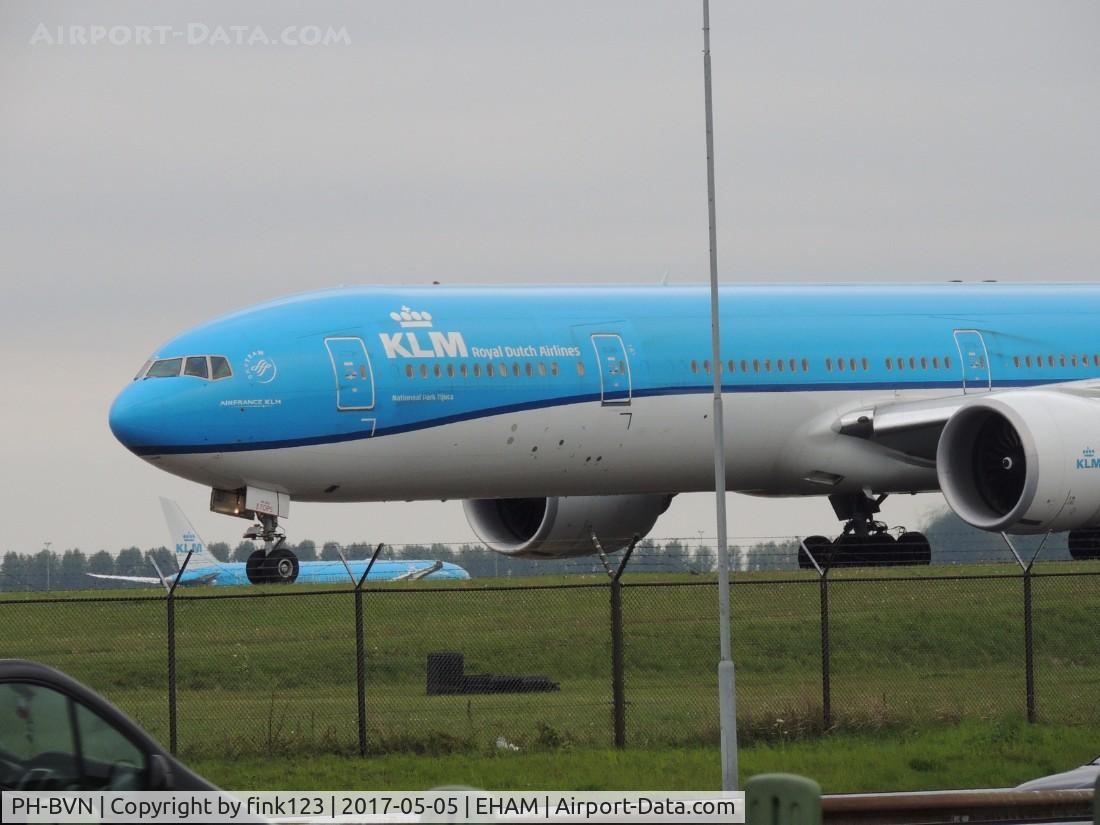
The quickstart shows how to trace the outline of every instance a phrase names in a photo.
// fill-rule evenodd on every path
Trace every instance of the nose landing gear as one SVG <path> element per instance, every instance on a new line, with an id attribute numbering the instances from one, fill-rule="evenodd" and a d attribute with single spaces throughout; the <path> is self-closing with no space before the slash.
<path id="1" fill-rule="evenodd" d="M 279 529 L 277 516 L 257 514 L 260 524 L 251 526 L 244 534 L 245 539 L 261 539 L 264 543 L 264 547 L 253 552 L 246 561 L 246 575 L 251 584 L 291 584 L 297 579 L 299 572 L 299 562 L 293 552 L 283 546 L 286 539 L 286 534 Z"/>

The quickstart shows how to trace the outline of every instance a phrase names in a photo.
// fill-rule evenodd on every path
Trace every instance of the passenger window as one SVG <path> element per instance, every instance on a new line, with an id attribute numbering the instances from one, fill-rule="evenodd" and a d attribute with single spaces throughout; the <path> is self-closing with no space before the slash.
<path id="1" fill-rule="evenodd" d="M 1096 354 L 1093 356 L 1094 362 L 1094 366 L 1100 367 L 1100 354 Z"/>
<path id="2" fill-rule="evenodd" d="M 885 361 L 885 365 L 887 370 L 892 370 L 892 358 L 886 356 Z"/>
<path id="3" fill-rule="evenodd" d="M 1026 368 L 1031 368 L 1032 366 L 1032 360 L 1030 355 L 1026 355 L 1024 360 Z"/>
<path id="4" fill-rule="evenodd" d="M 770 373 L 772 368 L 772 363 L 771 359 L 765 359 L 764 363 L 765 371 L 766 372 Z"/>
<path id="5" fill-rule="evenodd" d="M 825 360 L 825 364 L 826 370 L 831 372 L 832 370 L 832 359 L 830 358 L 826 358 Z"/>
<path id="6" fill-rule="evenodd" d="M 897 360 L 897 367 L 899 371 L 904 370 L 905 366 L 904 358 L 900 357 Z"/>
<path id="7" fill-rule="evenodd" d="M 1071 354 L 1071 366 L 1075 367 L 1078 365 L 1077 362 L 1077 355 L 1075 354 Z"/>
<path id="8" fill-rule="evenodd" d="M 583 362 L 578 361 L 576 364 L 576 368 L 578 376 L 584 376 L 585 372 L 584 366 Z"/>
<path id="9" fill-rule="evenodd" d="M 428 378 L 428 366 L 422 363 L 420 366 L 420 372 L 421 378 Z"/>
<path id="10" fill-rule="evenodd" d="M 520 368 L 518 362 L 513 362 L 512 368 L 512 372 L 515 377 L 520 377 Z"/>
<path id="11" fill-rule="evenodd" d="M 920 359 L 921 369 L 923 370 L 927 370 L 928 366 L 926 357 L 922 356 Z"/>
<path id="12" fill-rule="evenodd" d="M 909 365 L 910 369 L 915 370 L 916 368 L 916 362 L 915 357 L 910 356 L 909 361 Z"/>
<path id="13" fill-rule="evenodd" d="M 748 373 L 748 364 L 746 359 L 742 359 L 740 363 L 740 368 L 742 373 Z"/>
<path id="14" fill-rule="evenodd" d="M 227 378 L 231 376 L 231 370 L 228 362 L 226 358 L 222 356 L 210 356 L 211 378 L 216 381 L 223 378 Z"/>
<path id="15" fill-rule="evenodd" d="M 1048 366 L 1052 368 L 1055 366 L 1055 360 L 1053 355 L 1048 355 Z"/>
<path id="16" fill-rule="evenodd" d="M 863 371 L 869 371 L 869 366 L 868 359 L 865 357 L 861 359 L 861 364 Z"/>
<path id="17" fill-rule="evenodd" d="M 777 359 L 776 364 L 779 371 L 783 372 L 785 368 L 785 364 L 783 359 Z"/>
<path id="18" fill-rule="evenodd" d="M 502 362 L 498 364 L 498 376 L 507 378 L 508 374 L 508 367 L 506 363 Z"/>
<path id="19" fill-rule="evenodd" d="M 179 375 L 183 362 L 183 358 L 175 358 L 155 361 L 146 374 L 146 379 L 154 378 L 175 377 Z"/>
<path id="20" fill-rule="evenodd" d="M 802 372 L 809 372 L 809 362 L 807 358 L 803 358 L 801 362 Z"/>
<path id="21" fill-rule="evenodd" d="M 797 362 L 795 358 L 790 358 L 788 364 L 789 362 L 789 369 L 792 373 L 797 371 Z"/>
<path id="22" fill-rule="evenodd" d="M 405 368 L 406 376 L 410 379 L 414 377 L 414 368 L 412 364 L 406 364 Z"/>
<path id="23" fill-rule="evenodd" d="M 455 378 L 455 372 L 453 364 L 448 363 L 446 367 L 447 374 L 448 378 Z"/>
<path id="24" fill-rule="evenodd" d="M 710 373 L 710 364 L 709 359 L 703 361 L 703 367 L 704 371 L 708 374 Z"/>
<path id="25" fill-rule="evenodd" d="M 1066 366 L 1066 358 L 1064 354 L 1063 354 L 1059 356 L 1059 364 L 1062 368 Z"/>
<path id="26" fill-rule="evenodd" d="M 842 358 L 837 358 L 837 367 L 838 371 L 845 371 L 845 360 Z"/>
<path id="27" fill-rule="evenodd" d="M 462 378 L 468 378 L 468 365 L 464 362 L 460 364 L 460 374 Z"/>
<path id="28" fill-rule="evenodd" d="M 551 375 L 555 377 L 559 375 L 559 368 L 556 362 L 552 362 L 550 367 Z"/>
<path id="29" fill-rule="evenodd" d="M 697 374 L 699 370 L 698 363 L 696 359 L 692 359 L 690 365 L 692 373 Z"/>
<path id="30" fill-rule="evenodd" d="M 728 362 L 728 372 L 732 373 L 736 372 L 735 361 L 731 359 Z"/>
<path id="31" fill-rule="evenodd" d="M 945 356 L 944 361 L 944 365 L 946 369 L 950 369 L 952 364 L 950 356 Z"/>
<path id="32" fill-rule="evenodd" d="M 760 363 L 758 359 L 753 359 L 752 363 L 753 365 L 753 373 L 760 373 Z"/>
<path id="33" fill-rule="evenodd" d="M 1021 366 L 1021 362 L 1020 358 L 1017 354 L 1013 359 L 1014 365 L 1017 369 Z"/>
<path id="34" fill-rule="evenodd" d="M 480 377 L 481 373 L 481 368 L 479 363 L 475 363 L 473 366 L 473 375 L 475 378 Z"/>
<path id="35" fill-rule="evenodd" d="M 933 368 L 938 370 L 940 367 L 939 359 L 938 356 L 934 356 L 932 361 L 933 367 Z"/>

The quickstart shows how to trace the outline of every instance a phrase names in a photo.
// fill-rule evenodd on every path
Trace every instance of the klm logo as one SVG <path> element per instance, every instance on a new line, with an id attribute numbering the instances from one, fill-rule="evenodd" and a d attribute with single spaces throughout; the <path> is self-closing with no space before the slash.
<path id="1" fill-rule="evenodd" d="M 175 552 L 180 555 L 186 555 L 189 553 L 199 554 L 203 552 L 204 546 L 193 532 L 185 532 L 181 537 L 182 541 L 176 544 L 175 548 Z"/>
<path id="2" fill-rule="evenodd" d="M 1100 468 L 1100 458 L 1097 458 L 1092 447 L 1083 449 L 1081 458 L 1076 459 L 1076 469 L 1096 469 Z"/>
<path id="3" fill-rule="evenodd" d="M 387 358 L 468 358 L 468 350 L 461 332 L 442 332 L 431 329 L 433 325 L 432 315 L 427 312 L 415 311 L 404 305 L 399 312 L 391 312 L 390 317 L 404 329 L 428 330 L 424 332 L 405 331 L 394 333 L 378 333 Z"/>

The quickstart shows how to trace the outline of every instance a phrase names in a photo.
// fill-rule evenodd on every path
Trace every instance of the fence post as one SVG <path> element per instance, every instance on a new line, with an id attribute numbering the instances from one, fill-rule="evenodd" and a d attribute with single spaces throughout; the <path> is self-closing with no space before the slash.
<path id="1" fill-rule="evenodd" d="M 1034 723 L 1036 719 L 1034 673 L 1032 603 L 1032 585 L 1031 566 L 1029 565 L 1024 569 L 1023 578 L 1025 655 L 1026 705 L 1028 723 Z"/>
<path id="2" fill-rule="evenodd" d="M 612 669 L 612 686 L 614 745 L 618 750 L 626 747 L 624 648 L 622 616 L 621 576 L 640 537 L 635 535 L 623 556 L 617 569 L 612 573 L 609 568 L 610 584 L 611 639 Z M 592 535 L 593 541 L 606 565 L 606 559 L 595 535 Z"/>
<path id="3" fill-rule="evenodd" d="M 194 550 L 189 550 L 175 577 L 171 582 L 162 574 L 154 559 L 149 557 L 166 591 L 167 611 L 167 665 L 169 729 L 169 740 L 170 752 L 175 756 L 177 752 L 177 711 L 176 638 L 175 605 L 175 591 L 192 556 Z"/>
<path id="4" fill-rule="evenodd" d="M 177 707 L 176 650 L 175 601 L 173 589 L 167 594 L 167 620 L 168 680 L 169 741 L 170 745 L 170 751 L 173 755 L 177 755 Z"/>
<path id="5" fill-rule="evenodd" d="M 831 651 L 829 631 L 828 580 L 829 567 L 827 559 L 818 560 L 801 538 L 799 542 L 801 549 L 812 564 L 819 576 L 819 603 L 820 611 L 819 618 L 821 653 L 821 663 L 823 723 L 826 729 L 832 728 L 831 697 Z"/>
<path id="6" fill-rule="evenodd" d="M 1001 535 L 1023 572 L 1023 594 L 1025 665 L 1025 697 L 1027 721 L 1033 724 L 1036 720 L 1034 670 L 1033 622 L 1032 617 L 1032 568 L 1051 534 L 1048 530 L 1029 561 L 1025 562 L 1006 533 L 1001 531 Z"/>
<path id="7" fill-rule="evenodd" d="M 378 544 L 361 577 L 356 580 L 341 548 L 337 548 L 343 563 L 355 587 L 354 597 L 356 647 L 357 718 L 358 730 L 358 745 L 360 756 L 366 756 L 367 745 L 366 694 L 365 646 L 362 587 L 370 571 L 384 546 L 384 543 Z"/>
<path id="8" fill-rule="evenodd" d="M 828 577 L 826 568 L 820 576 L 820 619 L 822 682 L 823 721 L 826 730 L 832 727 L 831 698 L 831 651 L 829 629 Z"/>

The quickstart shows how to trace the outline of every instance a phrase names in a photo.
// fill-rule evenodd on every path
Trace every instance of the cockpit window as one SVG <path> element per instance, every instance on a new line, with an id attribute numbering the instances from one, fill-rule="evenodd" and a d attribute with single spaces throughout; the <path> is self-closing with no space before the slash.
<path id="1" fill-rule="evenodd" d="M 174 358 L 155 361 L 146 374 L 146 378 L 155 378 L 174 377 L 179 376 L 183 360 L 182 358 Z"/>
<path id="2" fill-rule="evenodd" d="M 133 380 L 136 381 L 142 378 L 145 374 L 148 369 L 153 362 L 153 359 L 147 359 L 144 363 L 139 371 L 138 371 Z"/>
<path id="3" fill-rule="evenodd" d="M 211 378 L 214 380 L 230 377 L 232 373 L 228 362 L 226 358 L 221 356 L 210 356 Z"/>
<path id="4" fill-rule="evenodd" d="M 208 378 L 208 371 L 207 358 L 203 356 L 187 357 L 184 368 L 184 375 L 193 376 L 204 379 Z"/>

